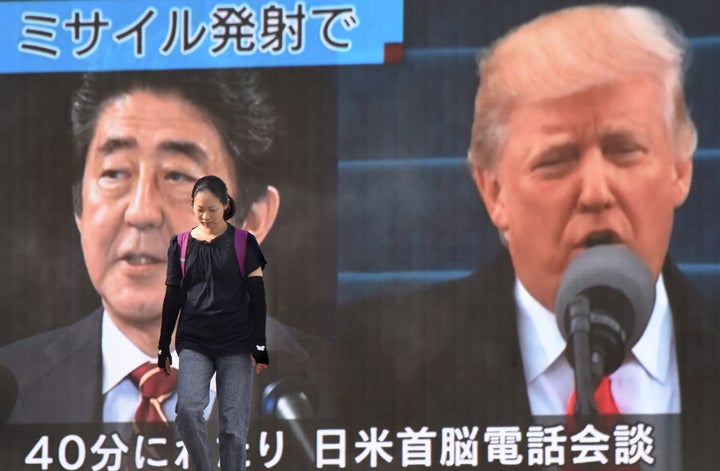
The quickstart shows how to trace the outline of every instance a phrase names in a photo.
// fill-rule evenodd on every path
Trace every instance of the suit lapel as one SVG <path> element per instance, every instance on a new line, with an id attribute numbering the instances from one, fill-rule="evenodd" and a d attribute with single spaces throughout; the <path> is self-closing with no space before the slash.
<path id="1" fill-rule="evenodd" d="M 488 268 L 469 278 L 458 291 L 466 293 L 467 305 L 463 308 L 470 323 L 458 332 L 458 336 L 469 338 L 473 345 L 465 345 L 473 353 L 473 369 L 482 375 L 482 384 L 474 389 L 478 401 L 484 404 L 482 414 L 490 420 L 500 421 L 506 424 L 511 417 L 517 424 L 527 422 L 531 416 L 517 327 L 517 310 L 514 294 L 515 275 L 507 251 L 503 250 L 500 256 Z"/>
<path id="2" fill-rule="evenodd" d="M 31 368 L 39 368 L 38 374 L 34 380 L 21 386 L 20 398 L 14 413 L 26 423 L 96 423 L 102 421 L 102 398 L 101 389 L 102 367 L 102 357 L 100 345 L 102 312 L 99 308 L 89 316 L 65 328 L 60 329 L 50 336 L 42 349 L 42 364 L 32 364 Z"/>
<path id="3" fill-rule="evenodd" d="M 720 408 L 718 404 L 720 383 L 720 359 L 717 311 L 698 291 L 689 286 L 683 275 L 674 264 L 668 261 L 663 269 L 663 275 L 673 316 L 680 384 L 682 415 L 681 413 L 683 453 L 686 469 L 704 469 L 708 463 L 716 463 L 720 457 L 720 452 L 714 442 L 720 434 Z"/>

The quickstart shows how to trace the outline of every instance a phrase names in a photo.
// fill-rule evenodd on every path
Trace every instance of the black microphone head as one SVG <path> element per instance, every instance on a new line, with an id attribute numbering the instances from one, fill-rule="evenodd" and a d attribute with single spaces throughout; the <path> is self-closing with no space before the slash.
<path id="1" fill-rule="evenodd" d="M 298 419 L 313 418 L 316 398 L 315 390 L 310 381 L 303 377 L 297 376 L 291 376 L 282 378 L 272 382 L 264 388 L 262 395 L 262 408 L 263 416 L 270 418 L 289 419 Z"/>
<path id="2" fill-rule="evenodd" d="M 632 348 L 642 335 L 648 323 L 655 301 L 655 282 L 647 266 L 639 256 L 626 246 L 618 244 L 612 245 L 601 245 L 590 248 L 577 255 L 570 263 L 565 271 L 556 295 L 556 307 L 557 323 L 563 338 L 568 339 L 570 332 L 569 306 L 579 296 L 585 297 L 590 305 L 591 320 L 590 334 L 592 340 L 594 328 L 601 337 L 606 330 L 619 338 L 621 351 L 615 353 L 616 360 L 605 373 L 608 374 L 617 368 L 627 352 Z"/>

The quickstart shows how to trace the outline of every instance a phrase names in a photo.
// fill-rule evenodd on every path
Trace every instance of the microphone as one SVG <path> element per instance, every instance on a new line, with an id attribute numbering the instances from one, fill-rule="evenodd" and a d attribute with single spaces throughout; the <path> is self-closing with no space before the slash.
<path id="1" fill-rule="evenodd" d="M 314 418 L 313 403 L 315 399 L 314 388 L 308 379 L 301 377 L 285 377 L 270 383 L 264 390 L 262 396 L 262 409 L 264 417 L 286 420 L 293 433 L 298 440 L 308 458 L 314 463 L 315 459 L 315 453 L 311 436 L 303 429 L 300 420 Z"/>
<path id="2" fill-rule="evenodd" d="M 593 394 L 602 377 L 610 374 L 619 368 L 627 354 L 639 339 L 647 326 L 655 301 L 655 282 L 648 268 L 642 259 L 625 245 L 613 244 L 592 247 L 575 256 L 565 271 L 556 295 L 556 319 L 561 334 L 567 342 L 566 355 L 575 372 L 578 415 L 585 417 L 594 415 L 595 407 Z"/>
<path id="3" fill-rule="evenodd" d="M 18 395 L 18 385 L 14 375 L 9 368 L 0 364 L 0 426 L 6 424 L 13 409 Z"/>

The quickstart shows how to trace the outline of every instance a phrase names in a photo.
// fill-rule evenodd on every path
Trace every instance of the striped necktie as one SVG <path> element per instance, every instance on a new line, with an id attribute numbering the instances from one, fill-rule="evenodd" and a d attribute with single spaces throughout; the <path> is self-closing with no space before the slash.
<path id="1" fill-rule="evenodd" d="M 170 376 L 166 376 L 162 370 L 158 368 L 156 363 L 148 362 L 138 367 L 130 374 L 130 378 L 140 391 L 142 398 L 135 415 L 135 424 L 150 423 L 163 423 L 167 424 L 168 420 L 162 408 L 163 402 L 169 398 L 175 391 L 177 384 L 177 370 L 173 368 Z"/>

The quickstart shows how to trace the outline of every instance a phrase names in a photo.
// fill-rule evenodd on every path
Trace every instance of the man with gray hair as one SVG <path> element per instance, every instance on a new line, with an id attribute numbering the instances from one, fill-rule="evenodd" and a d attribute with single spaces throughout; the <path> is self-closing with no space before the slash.
<path id="1" fill-rule="evenodd" d="M 566 342 L 557 327 L 555 311 L 556 294 L 567 267 L 576 256 L 597 245 L 621 244 L 635 252 L 648 268 L 655 285 L 655 304 L 644 332 L 617 370 L 602 382 L 614 408 L 600 413 L 662 418 L 668 428 L 659 433 L 655 458 L 660 469 L 678 469 L 681 455 L 684 469 L 710 469 L 714 447 L 702 441 L 719 435 L 715 390 L 720 384 L 720 358 L 717 322 L 668 256 L 675 210 L 683 204 L 690 190 L 697 135 L 685 103 L 683 87 L 686 58 L 685 38 L 669 20 L 650 8 L 594 5 L 568 8 L 540 16 L 498 39 L 481 57 L 469 156 L 472 175 L 490 219 L 501 235 L 505 248 L 490 267 L 469 277 L 422 290 L 408 297 L 367 301 L 358 306 L 363 312 L 393 309 L 382 335 L 368 335 L 369 350 L 387 360 L 382 384 L 362 388 L 368 404 L 384 404 L 395 417 L 442 421 L 465 420 L 485 426 L 526 424 L 543 418 L 570 415 L 574 386 L 574 370 L 565 354 Z M 648 464 L 654 459 L 642 458 L 619 464 Z M 350 321 L 352 332 L 363 331 Z"/>

